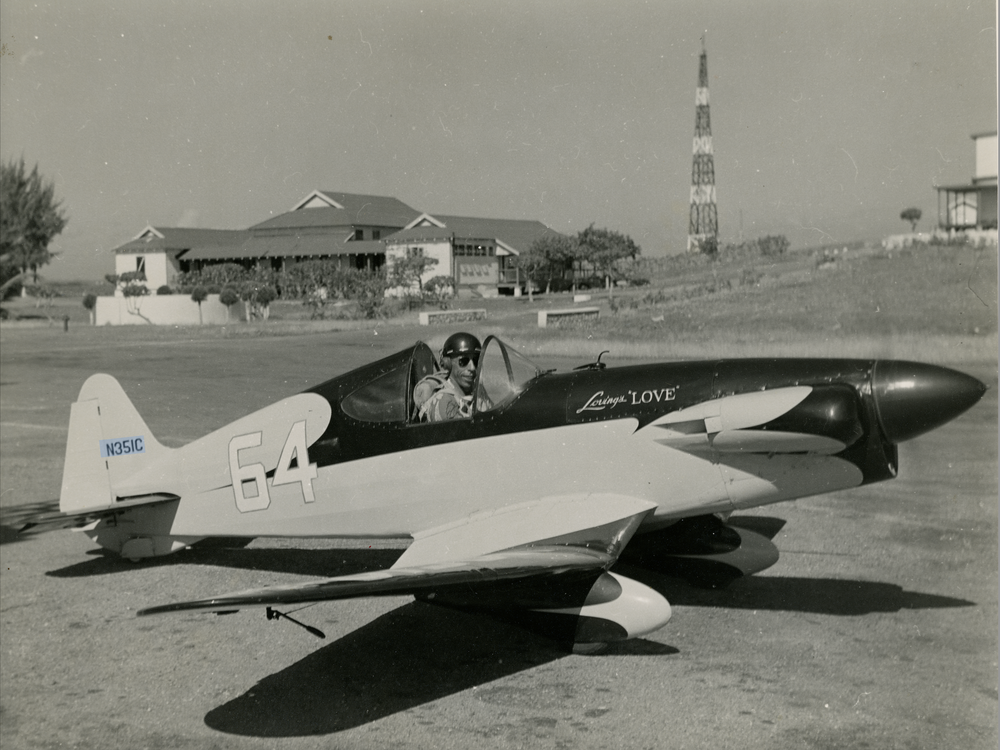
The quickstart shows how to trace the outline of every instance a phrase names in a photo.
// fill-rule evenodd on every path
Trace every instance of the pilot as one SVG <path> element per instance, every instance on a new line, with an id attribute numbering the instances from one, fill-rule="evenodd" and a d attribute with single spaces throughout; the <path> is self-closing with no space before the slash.
<path id="1" fill-rule="evenodd" d="M 446 340 L 442 350 L 441 365 L 442 369 L 422 379 L 414 389 L 414 403 L 421 421 L 435 422 L 470 417 L 472 412 L 472 394 L 481 347 L 479 340 L 471 334 L 462 332 L 453 334 Z"/>

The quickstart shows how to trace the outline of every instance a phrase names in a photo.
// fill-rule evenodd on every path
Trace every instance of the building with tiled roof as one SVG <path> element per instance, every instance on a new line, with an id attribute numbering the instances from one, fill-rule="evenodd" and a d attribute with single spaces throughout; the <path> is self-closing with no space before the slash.
<path id="1" fill-rule="evenodd" d="M 460 291 L 475 289 L 485 294 L 520 286 L 514 260 L 538 238 L 555 232 L 537 221 L 446 216 L 422 213 L 392 197 L 315 190 L 296 204 L 292 209 L 243 230 L 229 230 L 147 227 L 130 241 L 115 249 L 117 274 L 143 270 L 151 290 L 171 283 L 178 273 L 196 271 L 207 265 L 229 262 L 251 267 L 266 264 L 277 271 L 306 259 L 333 259 L 343 267 L 376 270 L 397 254 L 420 252 L 439 259 L 429 276 L 451 275 Z"/>
<path id="2" fill-rule="evenodd" d="M 425 273 L 422 283 L 438 275 L 450 276 L 455 280 L 456 288 L 460 293 L 473 290 L 481 294 L 510 290 L 522 285 L 516 265 L 517 256 L 528 250 L 537 239 L 557 233 L 539 221 L 464 217 L 423 214 L 406 227 L 390 236 L 385 241 L 387 259 L 415 254 L 434 258 L 439 262 Z"/>

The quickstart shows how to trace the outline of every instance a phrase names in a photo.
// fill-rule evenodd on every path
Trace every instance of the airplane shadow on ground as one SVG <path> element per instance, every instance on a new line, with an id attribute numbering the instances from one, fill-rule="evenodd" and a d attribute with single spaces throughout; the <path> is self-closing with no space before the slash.
<path id="1" fill-rule="evenodd" d="M 263 737 L 311 736 L 341 732 L 563 658 L 568 652 L 553 640 L 484 616 L 412 602 L 382 616 L 281 671 L 264 678 L 240 696 L 208 712 L 204 723 L 214 730 L 236 735 Z M 604 653 L 646 656 L 678 654 L 675 648 L 640 639 L 619 644 Z"/>
<path id="2" fill-rule="evenodd" d="M 901 586 L 885 582 L 820 578 L 770 577 L 752 576 L 738 579 L 725 588 L 712 590 L 693 586 L 680 579 L 667 576 L 654 570 L 621 564 L 613 570 L 643 583 L 663 594 L 672 605 L 684 606 L 798 612 L 839 616 L 855 616 L 915 609 L 953 608 L 975 606 L 975 602 L 946 596 L 904 590 Z"/>
<path id="3" fill-rule="evenodd" d="M 31 503 L 0 509 L 0 545 L 26 541 L 32 537 L 28 535 L 19 535 L 19 530 L 30 517 L 38 514 L 58 512 L 59 500 L 50 500 Z"/>

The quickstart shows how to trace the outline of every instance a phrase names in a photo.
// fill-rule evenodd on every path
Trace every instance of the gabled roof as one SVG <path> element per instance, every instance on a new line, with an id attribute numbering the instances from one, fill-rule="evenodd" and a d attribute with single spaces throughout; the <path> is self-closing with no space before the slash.
<path id="1" fill-rule="evenodd" d="M 148 226 L 130 241 L 114 249 L 114 253 L 168 252 L 184 250 L 208 245 L 212 246 L 233 247 L 241 244 L 250 236 L 246 230 L 225 230 Z"/>
<path id="2" fill-rule="evenodd" d="M 422 240 L 449 239 L 453 237 L 458 240 L 493 239 L 515 254 L 527 251 L 534 242 L 541 237 L 551 235 L 556 236 L 560 234 L 539 221 L 448 216 L 437 215 L 431 216 L 425 214 L 410 226 L 384 239 L 387 244 L 395 244 Z M 424 224 L 424 226 L 414 226 L 413 224 Z"/>
<path id="3" fill-rule="evenodd" d="M 402 229 L 406 230 L 422 226 L 425 227 L 436 227 L 440 228 L 445 226 L 444 222 L 427 213 L 422 213 Z"/>
<path id="4" fill-rule="evenodd" d="M 344 193 L 329 191 L 313 191 L 289 211 L 252 226 L 251 230 L 287 229 L 302 227 L 349 227 L 357 225 L 394 228 L 403 228 L 421 213 L 393 197 Z"/>

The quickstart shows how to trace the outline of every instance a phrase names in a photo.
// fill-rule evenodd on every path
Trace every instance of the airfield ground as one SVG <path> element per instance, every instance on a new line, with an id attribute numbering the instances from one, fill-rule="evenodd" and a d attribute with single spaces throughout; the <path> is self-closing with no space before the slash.
<path id="1" fill-rule="evenodd" d="M 495 312 L 496 327 L 544 366 L 564 369 L 591 360 L 608 339 L 628 357 L 709 356 L 789 355 L 908 356 L 960 368 L 990 384 L 983 401 L 953 423 L 900 447 L 901 474 L 894 481 L 740 514 L 773 531 L 782 557 L 773 568 L 721 591 L 698 590 L 653 571 L 621 565 L 622 572 L 660 590 L 674 606 L 674 618 L 660 631 L 593 656 L 567 655 L 545 639 L 484 617 L 442 610 L 401 597 L 317 605 L 297 615 L 328 634 L 324 642 L 287 623 L 267 622 L 260 612 L 137 619 L 136 608 L 227 591 L 384 567 L 400 555 L 400 543 L 257 540 L 244 549 L 201 549 L 138 564 L 100 554 L 84 536 L 63 531 L 22 539 L 13 532 L 25 515 L 58 495 L 69 406 L 86 376 L 98 370 L 115 374 L 162 443 L 179 446 L 247 412 L 414 342 L 445 335 L 407 322 L 299 324 L 295 336 L 277 326 L 222 329 L 99 329 L 14 323 L 0 326 L 0 744 L 16 748 L 610 747 L 649 748 L 996 748 L 998 636 L 996 252 L 984 273 L 953 282 L 960 311 L 923 312 L 950 299 L 932 280 L 908 308 L 894 309 L 889 331 L 872 312 L 872 332 L 845 313 L 851 306 L 820 290 L 785 290 L 779 297 L 812 300 L 813 330 L 799 330 L 743 301 L 745 318 L 760 316 L 738 330 L 720 313 L 738 302 L 719 294 L 701 329 L 626 340 L 612 328 L 538 335 L 524 306 Z M 675 310 L 709 310 L 714 300 L 697 297 Z M 984 298 L 985 313 L 977 312 L 970 297 Z M 772 342 L 761 331 L 782 331 Z"/>

